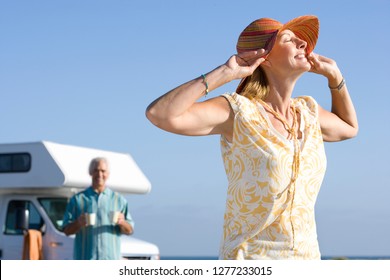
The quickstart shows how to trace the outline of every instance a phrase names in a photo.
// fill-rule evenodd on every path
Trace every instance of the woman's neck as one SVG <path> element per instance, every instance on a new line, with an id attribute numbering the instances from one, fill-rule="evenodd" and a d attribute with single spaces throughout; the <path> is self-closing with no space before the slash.
<path id="1" fill-rule="evenodd" d="M 269 88 L 270 86 L 270 90 L 267 96 L 264 100 L 267 103 L 278 113 L 288 119 L 290 115 L 291 98 L 294 87 L 296 81 L 290 82 L 292 81 L 270 81 Z"/>

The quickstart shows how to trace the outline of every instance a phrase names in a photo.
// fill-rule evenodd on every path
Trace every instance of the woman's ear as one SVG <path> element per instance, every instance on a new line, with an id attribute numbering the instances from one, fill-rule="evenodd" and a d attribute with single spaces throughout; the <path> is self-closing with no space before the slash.
<path id="1" fill-rule="evenodd" d="M 264 63 L 263 61 L 261 64 L 261 66 L 266 67 L 271 67 L 271 63 L 266 56 Z"/>

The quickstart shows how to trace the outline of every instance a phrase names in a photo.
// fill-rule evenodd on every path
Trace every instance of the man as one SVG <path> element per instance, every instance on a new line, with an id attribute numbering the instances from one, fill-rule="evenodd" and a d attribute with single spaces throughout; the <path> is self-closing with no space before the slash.
<path id="1" fill-rule="evenodd" d="M 92 178 L 92 186 L 81 192 L 73 196 L 68 203 L 64 218 L 63 230 L 66 235 L 76 234 L 74 246 L 74 259 L 83 260 L 99 260 L 120 259 L 120 235 L 125 234 L 129 235 L 133 233 L 133 228 L 134 224 L 128 210 L 128 204 L 125 198 L 118 193 L 113 191 L 106 186 L 106 182 L 109 176 L 109 170 L 108 161 L 104 158 L 96 158 L 91 161 L 89 168 L 89 173 Z M 115 219 L 111 218 L 115 215 Z"/>

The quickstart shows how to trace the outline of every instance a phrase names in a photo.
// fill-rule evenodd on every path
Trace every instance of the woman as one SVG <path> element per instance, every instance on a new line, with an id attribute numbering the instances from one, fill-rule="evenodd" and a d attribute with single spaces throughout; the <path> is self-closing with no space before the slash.
<path id="1" fill-rule="evenodd" d="M 229 183 L 224 221 L 224 233 L 220 253 L 220 259 L 321 259 L 317 238 L 314 211 L 315 202 L 326 169 L 326 160 L 323 141 L 339 141 L 357 136 L 358 128 L 357 117 L 343 77 L 334 60 L 312 53 L 318 38 L 319 22 L 315 16 L 303 16 L 294 19 L 284 25 L 274 19 L 264 18 L 254 21 L 240 34 L 237 45 L 237 54 L 230 57 L 228 61 L 210 72 L 173 89 L 150 104 L 146 113 L 149 120 L 161 129 L 182 135 L 205 135 L 220 134 L 223 160 Z M 294 87 L 300 76 L 309 70 L 327 78 L 332 100 L 332 110 L 328 111 L 319 106 L 313 98 L 308 96 L 292 98 Z M 235 93 L 222 95 L 202 102 L 196 102 L 201 96 L 235 79 L 242 79 Z"/>

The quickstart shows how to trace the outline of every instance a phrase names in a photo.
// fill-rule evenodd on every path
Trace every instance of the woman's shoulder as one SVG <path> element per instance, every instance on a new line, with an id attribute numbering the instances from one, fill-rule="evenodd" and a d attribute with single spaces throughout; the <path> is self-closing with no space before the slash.
<path id="1" fill-rule="evenodd" d="M 242 110 L 250 108 L 255 107 L 255 105 L 251 100 L 246 97 L 239 94 L 235 92 L 230 92 L 232 93 L 225 93 L 221 95 L 221 96 L 226 98 L 234 110 L 235 111 L 239 110 L 242 111 Z"/>
<path id="2" fill-rule="evenodd" d="M 293 99 L 296 107 L 297 106 L 298 106 L 302 108 L 302 110 L 308 111 L 313 114 L 317 115 L 318 113 L 318 104 L 316 100 L 313 97 L 309 96 L 300 96 Z"/>

